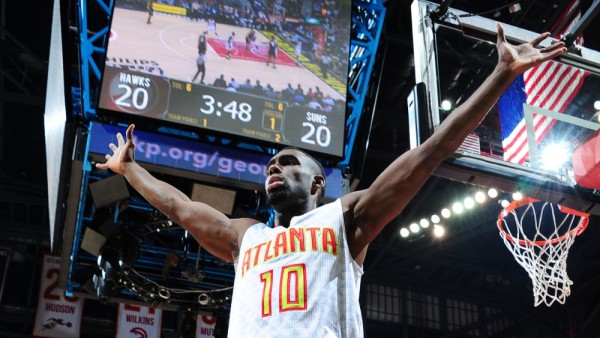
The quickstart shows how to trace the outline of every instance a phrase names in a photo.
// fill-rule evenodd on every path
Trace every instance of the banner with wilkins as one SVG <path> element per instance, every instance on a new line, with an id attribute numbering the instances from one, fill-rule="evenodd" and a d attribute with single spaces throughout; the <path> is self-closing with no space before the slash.
<path id="1" fill-rule="evenodd" d="M 161 335 L 162 310 L 144 306 L 133 305 L 124 303 L 120 303 L 119 306 L 117 328 L 115 337 L 120 338 L 125 337 L 148 338 L 159 338 Z"/>

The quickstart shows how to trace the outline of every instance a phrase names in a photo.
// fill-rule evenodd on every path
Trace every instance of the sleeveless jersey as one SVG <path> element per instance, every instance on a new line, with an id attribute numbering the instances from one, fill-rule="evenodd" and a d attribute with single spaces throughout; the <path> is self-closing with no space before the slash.
<path id="1" fill-rule="evenodd" d="M 351 256 L 347 243 L 340 199 L 292 219 L 289 228 L 281 227 L 271 228 L 261 223 L 255 224 L 246 231 L 236 265 L 236 271 L 228 334 L 228 338 L 269 337 L 308 337 L 312 338 L 335 337 L 363 337 L 362 319 L 358 299 L 362 270 Z"/>

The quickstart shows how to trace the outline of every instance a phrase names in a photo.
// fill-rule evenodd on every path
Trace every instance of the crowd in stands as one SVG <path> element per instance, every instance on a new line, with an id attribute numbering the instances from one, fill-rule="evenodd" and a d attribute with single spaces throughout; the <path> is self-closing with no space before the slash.
<path id="1" fill-rule="evenodd" d="M 345 102 L 342 100 L 335 100 L 329 95 L 323 93 L 318 86 L 312 87 L 305 91 L 300 82 L 294 86 L 290 83 L 284 88 L 275 89 L 271 84 L 262 84 L 260 80 L 255 80 L 253 83 L 249 78 L 242 82 L 238 82 L 235 78 L 231 78 L 228 83 L 223 74 L 212 83 L 212 87 L 222 88 L 232 92 L 237 92 L 255 95 L 277 100 L 285 101 L 292 105 L 305 106 L 315 110 L 320 110 L 324 112 L 330 112 L 332 111 L 343 112 L 345 108 Z"/>
<path id="2" fill-rule="evenodd" d="M 348 31 L 350 19 L 349 15 L 350 9 L 342 10 L 341 0 L 314 0 L 308 6 L 305 0 L 271 0 L 275 3 L 280 2 L 286 9 L 286 17 L 311 18 L 318 19 L 319 24 L 310 24 L 302 20 L 286 20 L 282 21 L 267 9 L 266 0 L 248 0 L 247 6 L 240 5 L 242 0 L 229 1 L 215 0 L 156 0 L 155 2 L 187 8 L 189 20 L 207 20 L 213 18 L 217 24 L 230 24 L 255 29 L 265 30 L 275 33 L 292 46 L 302 45 L 300 53 L 319 65 L 325 54 L 329 60 L 326 72 L 341 79 L 347 76 L 347 64 L 349 40 Z M 286 88 L 274 88 L 270 83 L 264 84 L 255 79 L 237 80 L 232 77 L 229 81 L 222 75 L 209 85 L 230 91 L 250 94 L 287 102 L 291 105 L 300 105 L 327 112 L 345 112 L 345 100 L 335 100 L 329 95 L 324 94 L 318 86 L 303 89 L 301 82 L 294 85 L 289 83 Z M 147 0 L 121 0 L 118 5 L 126 8 L 139 9 L 146 8 Z M 349 17 L 341 17 L 341 12 L 347 12 Z M 345 62 L 340 62 L 342 58 L 346 58 Z"/>
<path id="3" fill-rule="evenodd" d="M 350 2 L 341 0 L 270 0 L 267 6 L 267 0 L 158 0 L 154 2 L 187 8 L 188 19 L 195 20 L 207 20 L 211 18 L 215 20 L 217 24 L 227 24 L 272 32 L 276 34 L 283 40 L 296 49 L 296 58 L 303 54 L 312 62 L 320 66 L 325 77 L 332 75 L 343 81 L 347 76 L 347 66 L 349 50 Z M 146 0 L 124 0 L 121 6 L 134 8 L 136 3 L 140 6 Z M 285 19 L 281 16 L 285 12 Z"/>

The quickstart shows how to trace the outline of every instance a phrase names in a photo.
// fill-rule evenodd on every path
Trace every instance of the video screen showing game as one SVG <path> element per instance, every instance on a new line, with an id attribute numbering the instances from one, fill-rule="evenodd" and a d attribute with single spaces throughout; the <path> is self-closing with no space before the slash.
<path id="1" fill-rule="evenodd" d="M 99 112 L 124 113 L 167 123 L 202 129 L 209 132 L 246 138 L 277 147 L 291 146 L 338 158 L 343 156 L 351 6 L 350 0 L 253 0 L 249 1 L 175 0 L 146 1 L 138 0 L 116 0 L 112 20 L 98 104 Z"/>

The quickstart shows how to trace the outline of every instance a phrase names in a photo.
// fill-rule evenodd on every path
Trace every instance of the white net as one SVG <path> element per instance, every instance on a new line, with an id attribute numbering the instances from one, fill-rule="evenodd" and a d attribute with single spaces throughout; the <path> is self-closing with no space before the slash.
<path id="1" fill-rule="evenodd" d="M 517 261 L 527 272 L 533 283 L 534 305 L 537 306 L 543 303 L 549 306 L 556 302 L 563 304 L 570 294 L 572 282 L 567 275 L 567 258 L 570 248 L 578 234 L 585 230 L 588 220 L 588 215 L 547 202 L 543 202 L 532 199 L 525 199 L 520 201 L 515 201 L 501 212 L 498 219 L 498 225 L 502 239 Z"/>

